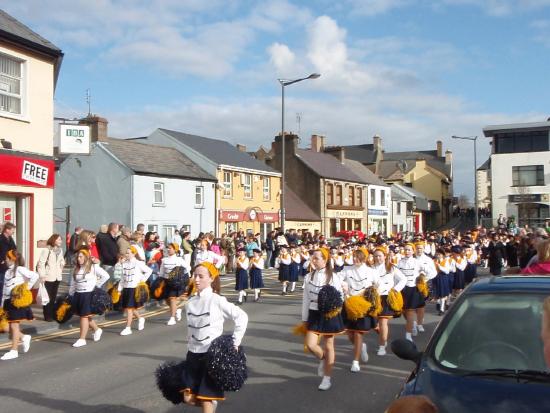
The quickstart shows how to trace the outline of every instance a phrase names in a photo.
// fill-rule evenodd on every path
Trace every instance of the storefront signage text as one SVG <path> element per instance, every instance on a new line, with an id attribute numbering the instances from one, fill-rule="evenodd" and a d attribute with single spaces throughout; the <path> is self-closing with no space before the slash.
<path id="1" fill-rule="evenodd" d="M 0 183 L 4 184 L 37 187 L 41 187 L 54 188 L 55 163 L 52 160 L 43 159 L 30 156 L 21 156 L 0 154 Z"/>
<path id="2" fill-rule="evenodd" d="M 369 215 L 386 216 L 388 215 L 388 211 L 387 210 L 369 209 L 368 208 L 368 213 Z"/>
<path id="3" fill-rule="evenodd" d="M 357 219 L 363 218 L 363 211 L 358 211 L 338 210 L 327 210 L 326 215 L 329 218 L 359 218 Z"/>
<path id="4" fill-rule="evenodd" d="M 518 194 L 514 195 L 509 195 L 508 197 L 508 201 L 512 203 L 519 203 L 540 202 L 544 202 L 543 197 L 546 194 Z"/>
<path id="5" fill-rule="evenodd" d="M 36 183 L 43 186 L 47 186 L 48 174 L 48 168 L 25 160 L 23 163 L 22 179 L 27 181 Z"/>

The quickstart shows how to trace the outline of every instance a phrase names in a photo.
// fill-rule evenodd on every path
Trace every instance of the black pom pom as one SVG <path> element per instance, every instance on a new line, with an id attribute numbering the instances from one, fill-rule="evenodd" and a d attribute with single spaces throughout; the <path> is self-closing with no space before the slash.
<path id="1" fill-rule="evenodd" d="M 218 387 L 225 391 L 238 391 L 244 384 L 248 377 L 248 373 L 246 363 L 246 356 L 242 347 L 236 350 L 233 343 L 233 338 L 228 335 L 223 335 L 213 340 L 207 354 L 207 370 L 210 377 Z"/>
<path id="2" fill-rule="evenodd" d="M 343 302 L 342 297 L 339 291 L 334 287 L 330 285 L 325 285 L 319 290 L 318 299 L 318 308 L 321 313 L 328 313 L 333 311 L 343 306 Z"/>
<path id="3" fill-rule="evenodd" d="M 171 289 L 184 290 L 188 286 L 189 282 L 189 275 L 183 266 L 177 266 L 172 269 L 168 275 L 167 280 L 168 285 Z"/>
<path id="4" fill-rule="evenodd" d="M 164 398 L 175 404 L 183 403 L 183 396 L 181 392 L 186 386 L 184 381 L 185 361 L 179 362 L 166 362 L 160 365 L 155 371 L 156 383 Z"/>
<path id="5" fill-rule="evenodd" d="M 111 298 L 109 294 L 104 290 L 100 288 L 96 287 L 93 291 L 91 297 L 90 305 L 92 313 L 100 315 L 104 313 L 111 308 L 112 304 Z"/>

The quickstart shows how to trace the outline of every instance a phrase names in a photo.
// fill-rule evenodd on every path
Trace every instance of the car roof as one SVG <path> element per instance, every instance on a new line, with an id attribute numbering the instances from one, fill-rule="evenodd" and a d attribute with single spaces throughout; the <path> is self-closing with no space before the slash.
<path id="1" fill-rule="evenodd" d="M 465 292 L 468 294 L 484 293 L 515 292 L 529 292 L 546 293 L 550 294 L 550 276 L 546 275 L 533 275 L 527 276 L 512 275 L 508 276 L 495 276 L 478 278 L 476 282 L 471 285 Z"/>

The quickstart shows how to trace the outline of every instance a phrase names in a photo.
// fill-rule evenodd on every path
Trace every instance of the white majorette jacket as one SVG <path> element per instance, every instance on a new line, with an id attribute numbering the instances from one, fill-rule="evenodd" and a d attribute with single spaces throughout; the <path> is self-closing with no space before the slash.
<path id="1" fill-rule="evenodd" d="M 199 265 L 203 262 L 209 262 L 213 264 L 219 269 L 223 265 L 225 261 L 224 257 L 221 256 L 217 254 L 212 251 L 206 250 L 207 251 L 201 250 L 196 254 L 195 263 L 195 265 Z"/>
<path id="2" fill-rule="evenodd" d="M 392 288 L 399 292 L 402 291 L 406 284 L 407 279 L 403 273 L 396 267 L 392 266 L 390 271 L 388 272 L 385 264 L 375 265 L 373 268 L 377 274 L 378 292 L 381 296 L 386 296 Z"/>
<path id="3" fill-rule="evenodd" d="M 350 266 L 346 266 L 342 272 L 339 275 L 348 287 L 348 295 L 353 296 L 361 294 L 361 291 L 375 284 L 377 280 L 377 276 L 374 270 L 363 263 L 359 266 L 354 265 Z"/>
<path id="4" fill-rule="evenodd" d="M 320 270 L 316 270 L 306 275 L 304 282 L 304 287 L 302 307 L 302 321 L 308 321 L 309 310 L 313 310 L 318 311 L 318 295 L 321 288 L 326 285 L 326 273 L 324 268 Z M 341 277 L 334 273 L 331 282 L 328 284 L 334 287 L 339 291 L 343 299 L 342 281 Z"/>
<path id="5" fill-rule="evenodd" d="M 147 266 L 143 261 L 138 260 L 134 258 L 128 261 L 123 262 L 123 273 L 117 289 L 121 292 L 123 288 L 136 288 L 139 283 L 147 280 L 152 273 L 152 269 Z"/>
<path id="6" fill-rule="evenodd" d="M 291 254 L 286 253 L 288 254 L 281 255 L 276 258 L 275 268 L 279 268 L 281 264 L 288 265 L 290 265 L 292 259 L 290 255 Z"/>
<path id="7" fill-rule="evenodd" d="M 190 298 L 186 306 L 186 310 L 188 326 L 187 332 L 188 344 L 188 351 L 195 353 L 203 353 L 207 352 L 212 341 L 223 334 L 223 327 L 224 319 L 233 320 L 235 326 L 233 336 L 234 345 L 239 346 L 247 328 L 248 318 L 247 314 L 237 306 L 228 302 L 226 298 L 219 295 L 213 292 L 212 288 L 207 288 Z"/>
<path id="8" fill-rule="evenodd" d="M 93 291 L 96 286 L 100 287 L 109 279 L 109 275 L 106 271 L 101 268 L 99 264 L 93 264 L 89 273 L 85 273 L 85 268 L 80 268 L 80 269 L 75 276 L 75 278 L 71 280 L 71 284 L 69 290 L 69 295 L 73 295 L 75 292 L 80 293 L 89 292 Z"/>
<path id="9" fill-rule="evenodd" d="M 257 260 L 254 258 L 250 260 L 251 266 L 259 269 L 263 269 L 265 263 L 263 258 L 260 258 Z"/>
<path id="10" fill-rule="evenodd" d="M 404 257 L 398 261 L 397 267 L 405 276 L 407 280 L 406 287 L 416 287 L 416 280 L 420 273 L 420 265 L 417 259 L 413 257 L 408 258 Z"/>
<path id="11" fill-rule="evenodd" d="M 422 272 L 427 275 L 426 276 L 427 280 L 430 280 L 434 278 L 437 274 L 433 261 L 434 260 L 424 253 L 423 253 L 419 256 L 415 256 L 415 257 L 419 264 L 420 268 L 420 272 Z"/>
<path id="12" fill-rule="evenodd" d="M 472 251 L 470 255 L 466 254 L 466 257 L 469 264 L 476 264 L 478 259 L 477 253 L 476 253 L 475 249 L 472 248 Z"/>
<path id="13" fill-rule="evenodd" d="M 457 270 L 464 271 L 468 263 L 467 259 L 464 257 L 459 257 L 458 259 L 454 258 L 456 268 Z"/>
<path id="14" fill-rule="evenodd" d="M 159 276 L 163 278 L 167 278 L 169 274 L 175 267 L 180 266 L 184 267 L 187 272 L 190 273 L 191 269 L 189 265 L 185 262 L 183 258 L 178 256 L 174 254 L 175 255 L 169 256 L 165 256 L 162 260 L 159 272 Z"/>
<path id="15" fill-rule="evenodd" d="M 245 256 L 243 260 L 240 259 L 240 257 L 236 257 L 234 261 L 234 265 L 238 267 L 239 269 L 248 270 L 249 266 L 249 259 L 246 257 Z"/>
<path id="16" fill-rule="evenodd" d="M 37 281 L 39 277 L 38 273 L 37 273 L 19 265 L 14 273 L 14 265 L 12 264 L 8 269 L 5 274 L 4 284 L 3 288 L 2 299 L 2 305 L 5 299 L 10 299 L 12 290 L 17 286 L 26 282 L 28 283 L 29 290 Z"/>
<path id="17" fill-rule="evenodd" d="M 445 258 L 442 260 L 437 260 L 436 263 L 437 268 L 438 272 L 441 272 L 445 274 L 449 274 L 450 270 L 450 260 L 449 260 Z"/>

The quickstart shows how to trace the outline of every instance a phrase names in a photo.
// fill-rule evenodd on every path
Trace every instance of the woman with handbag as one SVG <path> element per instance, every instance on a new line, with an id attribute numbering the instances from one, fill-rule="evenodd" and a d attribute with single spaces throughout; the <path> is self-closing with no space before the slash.
<path id="1" fill-rule="evenodd" d="M 42 250 L 37 264 L 37 271 L 40 277 L 40 282 L 45 288 L 49 301 L 43 308 L 44 320 L 51 323 L 54 319 L 54 303 L 56 299 L 59 286 L 62 279 L 62 273 L 65 263 L 63 252 L 61 248 L 62 242 L 62 237 L 58 234 L 52 234 L 47 241 L 47 248 Z"/>

